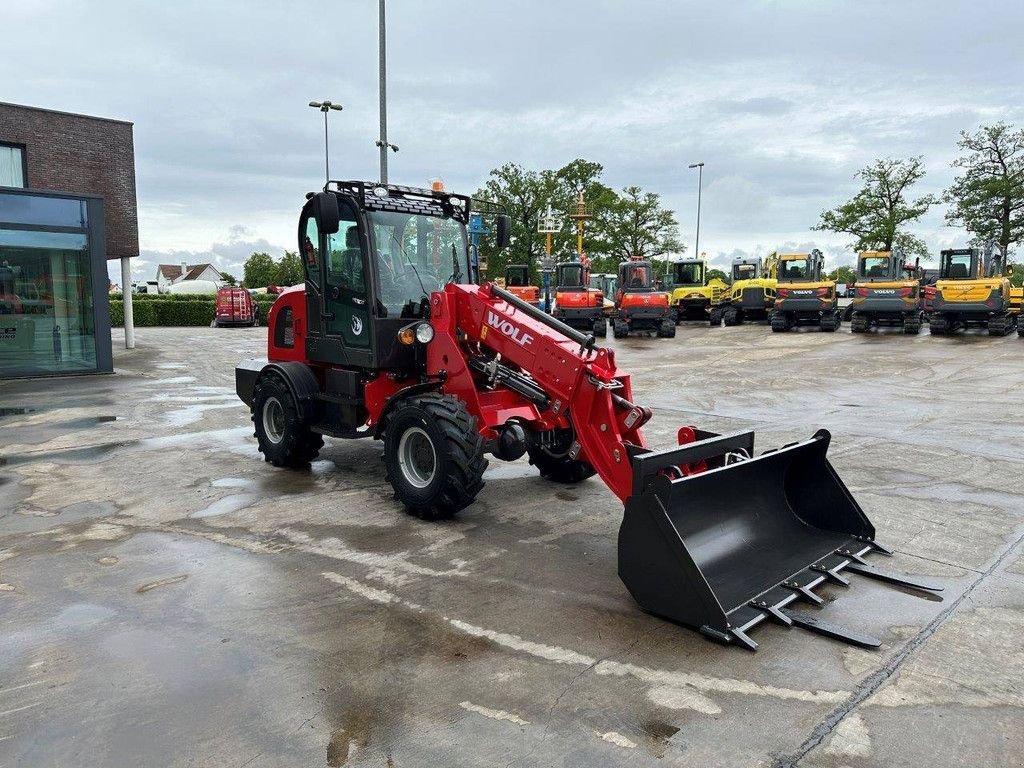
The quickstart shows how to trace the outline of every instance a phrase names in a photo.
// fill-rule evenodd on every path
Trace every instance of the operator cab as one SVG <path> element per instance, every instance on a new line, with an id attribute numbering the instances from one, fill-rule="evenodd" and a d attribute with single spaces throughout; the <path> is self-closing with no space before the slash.
<path id="1" fill-rule="evenodd" d="M 979 266 L 981 253 L 979 249 L 968 248 L 970 249 L 957 249 L 945 250 L 941 252 L 939 273 L 939 279 L 948 280 L 964 280 L 976 278 L 980 272 Z"/>
<path id="2" fill-rule="evenodd" d="M 737 258 L 732 265 L 732 275 L 731 279 L 733 283 L 744 280 L 751 280 L 761 278 L 763 267 L 760 259 L 751 259 Z"/>
<path id="3" fill-rule="evenodd" d="M 823 255 L 816 249 L 806 254 L 791 254 L 781 255 L 778 276 L 779 282 L 819 282 L 821 278 L 823 265 Z"/>
<path id="4" fill-rule="evenodd" d="M 684 260 L 675 262 L 672 264 L 672 285 L 678 287 L 705 286 L 705 264 L 700 260 Z"/>
<path id="5" fill-rule="evenodd" d="M 893 253 L 881 251 L 868 251 L 861 254 L 859 259 L 857 277 L 858 281 L 871 281 L 892 280 L 900 277 L 897 258 Z"/>
<path id="6" fill-rule="evenodd" d="M 508 265 L 506 268 L 506 287 L 528 287 L 531 285 L 529 279 L 529 271 L 527 265 Z"/>
<path id="7" fill-rule="evenodd" d="M 298 238 L 305 272 L 306 336 L 306 359 L 323 363 L 374 369 L 415 367 L 417 347 L 398 342 L 398 330 L 418 319 L 429 319 L 430 295 L 448 283 L 470 283 L 472 275 L 466 226 L 471 208 L 470 198 L 450 193 L 390 185 L 375 185 L 358 181 L 330 182 L 324 192 L 309 195 L 299 220 Z M 509 238 L 507 217 L 498 216 L 499 240 Z M 276 316 L 280 323 L 292 323 L 291 313 L 285 309 Z"/>
<path id="8" fill-rule="evenodd" d="M 581 262 L 563 262 L 556 265 L 555 272 L 555 284 L 558 291 L 578 291 L 587 290 L 589 282 L 586 268 Z"/>
<path id="9" fill-rule="evenodd" d="M 653 286 L 652 264 L 647 261 L 628 261 L 620 263 L 618 274 L 618 284 L 624 292 L 650 292 Z"/>

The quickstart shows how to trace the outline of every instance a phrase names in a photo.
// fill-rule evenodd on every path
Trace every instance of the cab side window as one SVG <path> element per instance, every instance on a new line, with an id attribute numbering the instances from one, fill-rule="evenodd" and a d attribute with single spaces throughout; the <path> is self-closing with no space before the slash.
<path id="1" fill-rule="evenodd" d="M 307 280 L 318 286 L 320 282 L 319 273 L 319 252 L 320 246 L 318 225 L 311 215 L 307 220 L 302 244 L 303 260 Z"/>

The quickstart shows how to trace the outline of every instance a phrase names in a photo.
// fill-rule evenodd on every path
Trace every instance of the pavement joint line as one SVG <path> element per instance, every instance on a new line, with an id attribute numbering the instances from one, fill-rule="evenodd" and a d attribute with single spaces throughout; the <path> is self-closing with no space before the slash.
<path id="1" fill-rule="evenodd" d="M 882 667 L 862 682 L 847 701 L 832 710 L 813 730 L 810 735 L 793 754 L 781 757 L 772 764 L 773 768 L 796 768 L 799 762 L 823 742 L 846 717 L 887 682 L 902 666 L 906 659 L 920 647 L 939 629 L 964 601 L 969 599 L 976 588 L 991 575 L 1024 541 L 1023 534 L 1005 548 L 997 560 L 968 586 L 966 590 L 899 651 Z"/>

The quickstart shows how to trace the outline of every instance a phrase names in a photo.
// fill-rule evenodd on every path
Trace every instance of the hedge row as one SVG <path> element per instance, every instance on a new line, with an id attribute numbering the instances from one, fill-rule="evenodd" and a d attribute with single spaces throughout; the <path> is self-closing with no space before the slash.
<path id="1" fill-rule="evenodd" d="M 191 297 L 188 301 L 176 300 L 172 301 L 150 300 L 133 302 L 133 318 L 135 327 L 162 326 L 208 326 L 213 322 L 215 314 L 215 301 L 211 299 L 196 299 Z M 110 299 L 111 326 L 123 326 L 124 322 L 123 300 Z M 258 307 L 260 319 L 265 318 L 276 296 L 256 296 L 255 301 Z"/>

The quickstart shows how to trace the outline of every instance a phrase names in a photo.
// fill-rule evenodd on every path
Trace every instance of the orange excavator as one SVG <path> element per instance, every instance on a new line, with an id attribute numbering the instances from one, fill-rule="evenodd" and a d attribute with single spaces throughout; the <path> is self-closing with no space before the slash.
<path id="1" fill-rule="evenodd" d="M 597 337 L 605 337 L 607 333 L 607 321 L 604 315 L 604 296 L 601 290 L 589 287 L 589 269 L 585 264 L 578 261 L 559 262 L 555 268 L 555 300 L 552 315 L 572 328 L 590 333 Z"/>
<path id="2" fill-rule="evenodd" d="M 527 265 L 507 265 L 505 272 L 505 289 L 525 302 L 537 307 L 541 307 L 541 295 L 539 287 L 531 284 L 529 278 L 529 269 Z"/>
<path id="3" fill-rule="evenodd" d="M 616 295 L 616 311 L 613 317 L 613 334 L 615 338 L 624 338 L 633 333 L 654 333 L 659 337 L 674 338 L 676 330 L 675 316 L 670 306 L 668 294 L 653 287 L 653 268 L 651 262 L 643 260 L 631 260 L 620 263 L 618 273 L 618 285 Z"/>

